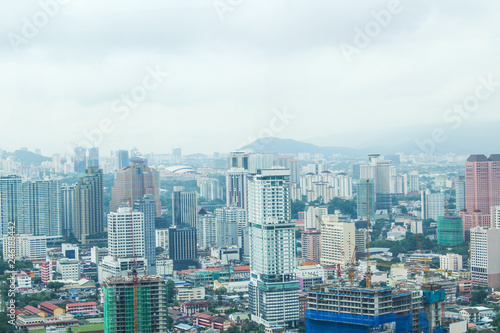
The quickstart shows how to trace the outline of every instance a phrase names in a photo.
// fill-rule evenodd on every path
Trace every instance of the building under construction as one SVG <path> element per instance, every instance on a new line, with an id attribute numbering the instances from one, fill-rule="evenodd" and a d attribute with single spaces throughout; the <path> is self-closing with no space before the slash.
<path id="1" fill-rule="evenodd" d="M 125 332 L 166 332 L 168 312 L 167 307 L 167 293 L 165 281 L 161 276 L 141 276 L 133 275 L 129 277 L 113 277 L 108 279 L 104 284 L 103 290 L 104 296 L 104 329 L 106 333 Z"/>
<path id="2" fill-rule="evenodd" d="M 406 290 L 389 287 L 358 288 L 329 285 L 318 285 L 308 291 L 308 308 L 306 312 L 306 326 L 307 332 L 342 332 L 346 333 L 387 332 L 401 333 L 406 332 L 422 332 L 435 333 L 444 332 L 442 325 L 442 307 L 445 297 L 445 290 L 437 284 L 429 283 L 422 285 L 421 290 Z"/>

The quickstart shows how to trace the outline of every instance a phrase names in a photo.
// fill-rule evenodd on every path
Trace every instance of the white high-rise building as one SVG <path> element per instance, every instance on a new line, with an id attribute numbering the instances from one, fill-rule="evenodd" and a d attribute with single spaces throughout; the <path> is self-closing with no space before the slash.
<path id="1" fill-rule="evenodd" d="M 249 303 L 252 320 L 267 327 L 297 327 L 299 319 L 299 303 L 298 299 L 299 283 L 295 276 L 295 227 L 291 220 L 290 179 L 290 171 L 276 168 L 261 170 L 251 176 L 248 183 L 249 204 L 250 244 L 251 279 L 249 285 Z"/>
<path id="2" fill-rule="evenodd" d="M 217 215 L 209 213 L 210 214 L 199 214 L 197 220 L 198 248 L 205 249 L 209 247 L 216 246 L 217 241 L 216 216 Z"/>
<path id="3" fill-rule="evenodd" d="M 31 234 L 25 234 L 17 235 L 17 234 L 13 236 L 3 235 L 3 260 L 6 261 L 9 259 L 20 260 L 28 259 L 31 260 L 38 260 L 45 259 L 47 255 L 47 236 L 35 236 Z M 15 248 L 15 253 L 10 254 L 9 249 L 13 249 L 11 248 Z"/>
<path id="4" fill-rule="evenodd" d="M 247 228 L 248 224 L 247 223 L 246 212 L 244 209 L 236 207 L 225 207 L 215 209 L 216 221 L 216 230 L 217 245 L 218 247 L 241 244 L 243 235 L 243 231 Z"/>
<path id="5" fill-rule="evenodd" d="M 487 286 L 491 288 L 500 288 L 500 257 L 498 254 L 498 245 L 500 242 L 500 229 L 479 227 L 475 227 L 470 230 L 471 252 L 471 264 L 470 262 L 473 283 L 478 285 Z"/>
<path id="6" fill-rule="evenodd" d="M 273 161 L 274 159 L 273 154 L 269 153 L 254 153 L 249 155 L 248 160 L 248 171 L 251 173 L 255 173 L 259 169 L 268 169 L 272 167 L 274 162 Z"/>
<path id="7" fill-rule="evenodd" d="M 112 212 L 108 214 L 108 255 L 104 257 L 99 264 L 98 271 L 99 282 L 103 282 L 108 278 L 114 276 L 127 276 L 134 268 L 141 276 L 147 268 L 148 263 L 145 257 L 144 213 L 138 211 L 134 211 L 129 207 L 119 207 L 116 212 Z"/>
<path id="8" fill-rule="evenodd" d="M 200 181 L 200 196 L 210 201 L 221 199 L 222 199 L 222 196 L 219 185 L 219 180 L 217 179 L 204 177 Z"/>
<path id="9" fill-rule="evenodd" d="M 422 219 L 433 219 L 437 221 L 437 216 L 445 216 L 445 195 L 442 193 L 431 193 L 429 189 L 425 190 L 427 191 L 422 191 L 421 195 L 421 199 Z"/>
<path id="10" fill-rule="evenodd" d="M 333 266 L 338 264 L 345 265 L 351 261 L 356 245 L 356 232 L 355 223 L 345 216 L 338 214 L 333 215 L 328 215 L 323 217 L 323 222 L 324 224 L 321 228 L 321 256 L 320 263 L 324 266 Z"/>
<path id="11" fill-rule="evenodd" d="M 155 237 L 156 247 L 161 247 L 168 252 L 168 241 L 169 239 L 168 228 L 164 229 L 156 229 L 155 232 Z"/>
<path id="12" fill-rule="evenodd" d="M 462 270 L 463 266 L 462 261 L 462 256 L 458 254 L 451 253 L 447 253 L 449 254 L 439 256 L 440 262 L 440 269 L 448 271 L 452 271 L 455 272 L 461 270 Z"/>
<path id="13" fill-rule="evenodd" d="M 108 255 L 119 258 L 134 257 L 144 257 L 144 215 L 142 212 L 132 211 L 130 207 L 119 207 L 117 212 L 112 212 L 108 214 Z"/>
<path id="14" fill-rule="evenodd" d="M 500 206 L 493 206 L 492 205 L 490 214 L 491 218 L 491 226 L 494 228 L 500 229 Z"/>
<path id="15" fill-rule="evenodd" d="M 321 226 L 319 221 L 318 220 L 317 215 L 321 218 L 326 215 L 328 214 L 328 209 L 325 207 L 317 207 L 309 206 L 306 212 L 305 217 L 305 227 L 304 225 L 305 230 L 311 229 L 315 229 L 320 230 Z"/>
<path id="16" fill-rule="evenodd" d="M 408 192 L 417 192 L 420 190 L 419 175 L 418 171 L 414 170 L 409 175 L 409 181 Z"/>

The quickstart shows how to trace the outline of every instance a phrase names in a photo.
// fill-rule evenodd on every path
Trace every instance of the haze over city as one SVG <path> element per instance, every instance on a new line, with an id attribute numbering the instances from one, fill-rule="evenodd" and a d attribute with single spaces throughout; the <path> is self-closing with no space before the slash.
<path id="1" fill-rule="evenodd" d="M 87 140 L 86 134 L 98 129 L 103 118 L 110 120 L 112 129 L 99 140 L 99 135 L 90 136 L 102 151 L 113 150 L 118 143 L 123 147 L 135 146 L 146 152 L 167 152 L 176 147 L 182 147 L 185 153 L 231 152 L 250 137 L 273 136 L 313 142 L 317 144 L 363 148 L 373 145 L 373 137 L 388 143 L 382 132 L 410 133 L 400 139 L 406 143 L 429 138 L 434 128 L 441 127 L 449 135 L 456 134 L 455 127 L 478 126 L 500 120 L 494 106 L 499 99 L 495 82 L 492 94 L 471 111 L 446 113 L 454 104 L 463 102 L 484 81 L 500 82 L 496 64 L 499 55 L 497 19 L 500 7 L 496 2 L 463 3 L 458 6 L 454 1 L 426 2 L 397 1 L 309 2 L 292 0 L 272 1 L 233 1 L 204 1 L 153 1 L 141 3 L 110 1 L 63 2 L 46 21 L 39 13 L 44 9 L 35 1 L 1 4 L 0 30 L 4 37 L 0 41 L 0 98 L 3 120 L 8 125 L 0 133 L 3 149 L 14 150 L 24 146 L 41 149 L 47 155 L 66 151 L 66 147 Z M 295 116 L 289 123 L 272 132 L 261 130 L 269 127 L 276 110 L 285 110 Z M 137 88 L 151 71 L 159 73 L 144 97 Z M 128 104 L 123 103 L 133 90 L 141 102 Z"/>

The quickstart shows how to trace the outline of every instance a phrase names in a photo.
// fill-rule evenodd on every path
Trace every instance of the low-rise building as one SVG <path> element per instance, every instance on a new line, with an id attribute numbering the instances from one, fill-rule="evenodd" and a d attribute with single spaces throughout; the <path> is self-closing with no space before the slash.
<path id="1" fill-rule="evenodd" d="M 474 323 L 480 321 L 480 311 L 474 308 L 466 308 L 459 311 L 460 316 L 469 323 Z"/>
<path id="2" fill-rule="evenodd" d="M 31 289 L 32 287 L 32 283 L 31 276 L 23 272 L 16 275 L 16 276 L 18 288 L 22 290 Z"/>
<path id="3" fill-rule="evenodd" d="M 451 253 L 447 253 L 449 254 L 439 256 L 440 262 L 440 269 L 448 271 L 458 271 L 462 270 L 463 266 L 462 261 L 462 256 L 457 254 Z"/>
<path id="4" fill-rule="evenodd" d="M 65 312 L 65 310 L 49 302 L 43 302 L 39 305 L 39 309 L 49 314 L 50 316 L 55 317 L 58 315 L 64 314 Z"/>
<path id="5" fill-rule="evenodd" d="M 97 314 L 96 302 L 80 302 L 78 303 L 70 303 L 66 305 L 66 312 L 69 313 L 76 315 L 90 315 Z"/>
<path id="6" fill-rule="evenodd" d="M 187 315 L 191 315 L 195 313 L 200 312 L 207 311 L 208 309 L 209 303 L 208 301 L 205 301 L 201 302 L 181 302 L 179 303 L 180 309 L 180 311 L 187 314 Z"/>
<path id="7" fill-rule="evenodd" d="M 76 259 L 61 259 L 57 261 L 56 268 L 56 272 L 60 274 L 61 274 L 61 279 L 64 280 L 69 280 L 78 281 L 80 278 L 80 261 Z"/>
<path id="8" fill-rule="evenodd" d="M 202 313 L 194 313 L 192 316 L 194 325 L 209 328 L 211 329 L 226 330 L 231 326 L 231 322 L 225 318 L 212 316 L 213 315 Z"/>
<path id="9" fill-rule="evenodd" d="M 205 288 L 203 287 L 183 287 L 181 288 L 177 288 L 177 299 L 180 301 L 184 301 L 189 302 L 193 301 L 204 300 L 205 298 Z"/>

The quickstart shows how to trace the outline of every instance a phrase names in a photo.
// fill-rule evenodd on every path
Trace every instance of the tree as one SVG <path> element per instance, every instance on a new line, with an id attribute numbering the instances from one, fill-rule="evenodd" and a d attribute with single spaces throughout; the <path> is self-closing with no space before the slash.
<path id="1" fill-rule="evenodd" d="M 348 200 L 337 197 L 335 197 L 327 205 L 329 214 L 334 214 L 335 210 L 339 210 L 342 214 L 351 216 L 351 218 L 357 218 L 356 207 L 356 201 L 354 200 Z"/>
<path id="2" fill-rule="evenodd" d="M 240 328 L 236 325 L 231 325 L 228 329 L 223 332 L 232 333 L 238 333 L 240 332 Z"/>
<path id="3" fill-rule="evenodd" d="M 292 219 L 298 219 L 298 212 L 301 211 L 305 211 L 306 206 L 305 202 L 298 200 L 296 200 L 291 203 L 291 207 Z"/>
<path id="4" fill-rule="evenodd" d="M 215 290 L 215 294 L 219 296 L 227 294 L 227 289 L 225 287 L 221 287 Z"/>
<path id="5" fill-rule="evenodd" d="M 11 333 L 9 332 L 14 332 L 14 328 L 11 324 L 7 323 L 12 319 L 8 316 L 7 312 L 0 312 L 0 332 Z"/>
<path id="6" fill-rule="evenodd" d="M 172 317 L 169 315 L 167 318 L 167 327 L 169 330 L 172 326 L 174 321 Z"/>
<path id="7" fill-rule="evenodd" d="M 64 283 L 55 281 L 52 281 L 47 284 L 47 288 L 52 289 L 55 291 L 59 290 L 60 289 L 64 286 Z"/>
<path id="8" fill-rule="evenodd" d="M 166 284 L 167 290 L 167 303 L 169 304 L 173 303 L 175 296 L 175 284 L 173 280 L 169 279 Z"/>
<path id="9" fill-rule="evenodd" d="M 472 296 L 470 301 L 471 303 L 471 305 L 476 306 L 474 305 L 485 303 L 488 293 L 483 289 L 477 289 L 479 290 L 475 290 L 472 292 Z"/>

